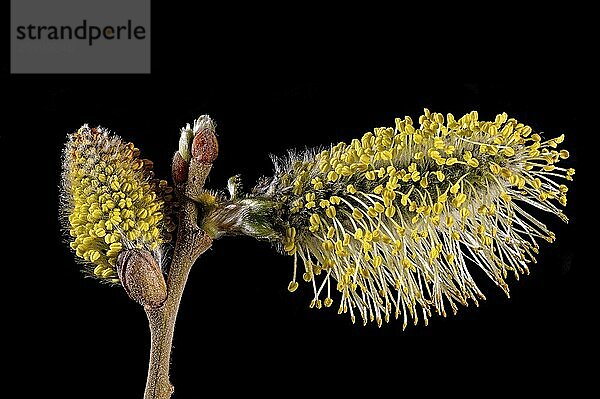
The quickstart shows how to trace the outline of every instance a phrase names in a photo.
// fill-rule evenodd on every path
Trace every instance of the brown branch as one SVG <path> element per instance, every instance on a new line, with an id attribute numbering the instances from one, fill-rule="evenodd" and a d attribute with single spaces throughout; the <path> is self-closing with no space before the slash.
<path id="1" fill-rule="evenodd" d="M 190 164 L 188 182 L 177 187 L 177 192 L 180 204 L 178 233 L 172 260 L 167 281 L 167 297 L 163 305 L 157 308 L 145 307 L 151 334 L 151 346 L 149 367 L 144 399 L 170 399 L 174 389 L 169 380 L 169 368 L 174 329 L 181 299 L 191 268 L 197 258 L 211 246 L 212 240 L 197 224 L 198 211 L 197 205 L 191 198 L 198 198 L 210 169 L 211 165 L 198 163 L 192 159 Z"/>

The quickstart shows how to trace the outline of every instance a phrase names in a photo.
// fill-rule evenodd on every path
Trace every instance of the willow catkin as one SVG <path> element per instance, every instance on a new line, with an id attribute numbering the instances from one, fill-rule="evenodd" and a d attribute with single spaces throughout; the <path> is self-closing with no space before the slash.
<path id="1" fill-rule="evenodd" d="M 477 266 L 508 295 L 507 276 L 528 273 L 528 263 L 535 262 L 539 238 L 553 242 L 555 235 L 530 212 L 532 208 L 554 214 L 567 221 L 559 205 L 566 206 L 567 187 L 559 180 L 571 180 L 575 170 L 555 166 L 561 160 L 569 157 L 568 151 L 558 149 L 565 136 L 545 140 L 531 128 L 502 113 L 492 121 L 479 121 L 476 110 L 456 120 L 451 113 L 446 116 L 426 110 L 415 127 L 412 118 L 396 119 L 394 128 L 378 128 L 349 143 L 340 143 L 322 151 L 310 151 L 277 160 L 274 177 L 256 187 L 253 195 L 276 203 L 281 221 L 281 244 L 284 251 L 294 257 L 294 272 L 288 290 L 296 291 L 298 274 L 313 287 L 312 307 L 332 306 L 336 291 L 340 292 L 339 313 L 349 313 L 352 320 L 375 321 L 380 325 L 392 317 L 402 317 L 405 327 L 411 318 L 415 325 L 421 316 L 426 324 L 433 311 L 445 317 L 449 308 L 454 314 L 459 306 L 485 299 L 471 275 L 470 269 Z"/>
<path id="2" fill-rule="evenodd" d="M 119 283 L 117 260 L 121 253 L 129 249 L 143 249 L 152 253 L 156 262 L 160 265 L 163 245 L 170 241 L 175 226 L 170 217 L 170 204 L 173 189 L 163 180 L 153 179 L 152 162 L 139 157 L 140 151 L 131 143 L 126 143 L 119 137 L 100 127 L 94 128 L 85 125 L 69 136 L 63 154 L 61 202 L 62 223 L 69 234 L 69 244 L 89 274 L 106 282 Z"/>

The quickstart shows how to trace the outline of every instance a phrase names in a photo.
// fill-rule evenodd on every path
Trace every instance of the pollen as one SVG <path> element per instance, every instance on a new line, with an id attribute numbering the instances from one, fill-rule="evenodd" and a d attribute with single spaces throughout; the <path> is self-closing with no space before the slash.
<path id="1" fill-rule="evenodd" d="M 139 158 L 140 151 L 131 143 L 126 143 L 119 137 L 101 128 L 89 128 L 86 124 L 76 132 L 70 135 L 63 154 L 62 193 L 61 203 L 65 226 L 69 231 L 70 246 L 93 276 L 117 284 L 116 258 L 124 248 L 144 248 L 156 252 L 171 239 L 175 226 L 170 217 L 172 192 L 166 181 L 153 179 L 152 162 Z"/>

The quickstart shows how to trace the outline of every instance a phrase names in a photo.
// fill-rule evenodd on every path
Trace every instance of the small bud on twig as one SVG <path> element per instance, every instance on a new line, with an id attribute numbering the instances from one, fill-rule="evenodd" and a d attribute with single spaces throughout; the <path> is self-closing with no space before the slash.
<path id="1" fill-rule="evenodd" d="M 213 128 L 202 128 L 195 136 L 192 145 L 192 157 L 200 163 L 207 164 L 211 164 L 218 157 L 218 144 Z"/>
<path id="2" fill-rule="evenodd" d="M 163 274 L 157 262 L 148 250 L 133 249 L 122 251 L 117 259 L 117 272 L 124 288 L 129 297 L 141 304 L 150 308 L 159 308 L 164 302 L 167 295 L 167 289 Z"/>
<path id="3" fill-rule="evenodd" d="M 216 126 L 213 120 L 207 115 L 203 115 L 195 120 L 192 127 L 188 124 L 181 129 L 181 133 L 178 150 L 173 158 L 172 169 L 173 178 L 176 184 L 186 185 L 186 195 L 190 198 L 197 199 L 201 191 L 212 164 L 218 155 L 218 144 L 215 132 Z"/>
<path id="4" fill-rule="evenodd" d="M 175 184 L 181 184 L 186 182 L 188 178 L 189 161 L 188 163 L 179 152 L 176 152 L 173 160 L 172 167 L 172 176 Z"/>
<path id="5" fill-rule="evenodd" d="M 182 128 L 179 143 L 179 147 L 178 151 L 184 160 L 189 162 L 191 158 L 191 148 L 192 141 L 194 137 L 194 133 L 187 123 L 186 127 Z"/>

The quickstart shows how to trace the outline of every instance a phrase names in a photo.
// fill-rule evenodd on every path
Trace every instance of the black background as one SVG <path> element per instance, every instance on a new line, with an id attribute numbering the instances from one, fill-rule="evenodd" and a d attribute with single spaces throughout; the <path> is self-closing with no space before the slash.
<path id="1" fill-rule="evenodd" d="M 85 123 L 105 126 L 136 144 L 154 163 L 158 176 L 169 177 L 170 159 L 177 146 L 179 128 L 205 112 L 217 120 L 220 152 L 207 186 L 224 189 L 228 177 L 240 172 L 246 187 L 273 170 L 268 154 L 284 155 L 284 151 L 349 140 L 377 126 L 392 126 L 395 116 L 411 115 L 415 120 L 424 108 L 457 115 L 476 109 L 483 120 L 504 111 L 552 137 L 565 133 L 570 166 L 579 167 L 578 146 L 583 142 L 581 103 L 587 89 L 586 76 L 572 64 L 578 52 L 566 53 L 570 42 L 550 24 L 532 27 L 512 42 L 501 34 L 479 41 L 481 30 L 462 30 L 455 36 L 441 29 L 430 39 L 422 29 L 424 22 L 386 28 L 360 20 L 346 24 L 336 13 L 326 16 L 312 12 L 288 26 L 288 13 L 272 20 L 213 18 L 206 9 L 184 10 L 155 4 L 152 15 L 152 75 L 9 76 L 5 65 L 3 87 L 8 87 L 10 128 L 0 134 L 3 168 L 9 176 L 2 190 L 2 206 L 6 213 L 3 269 L 7 290 L 4 328 L 18 336 L 7 344 L 16 352 L 9 371 L 25 380 L 12 380 L 19 397 L 30 397 L 34 392 L 77 397 L 141 397 L 145 382 L 149 337 L 144 312 L 121 291 L 83 278 L 60 232 L 57 207 L 61 148 L 66 135 Z M 221 239 L 195 264 L 182 303 L 175 335 L 172 376 L 178 398 L 233 394 L 298 394 L 335 396 L 365 390 L 377 394 L 474 393 L 474 386 L 483 384 L 485 392 L 583 390 L 583 360 L 589 355 L 585 307 L 591 296 L 582 286 L 588 265 L 578 248 L 578 174 L 574 184 L 569 185 L 568 226 L 547 215 L 543 216 L 559 237 L 554 245 L 541 242 L 541 252 L 530 276 L 511 282 L 510 300 L 480 274 L 475 274 L 488 298 L 480 307 L 461 308 L 455 317 L 431 319 L 429 327 L 411 326 L 403 333 L 400 320 L 381 327 L 352 325 L 347 315 L 338 316 L 335 309 L 309 310 L 312 288 L 305 284 L 293 295 L 286 290 L 292 271 L 291 258 L 275 253 L 269 245 L 245 238 Z"/>

